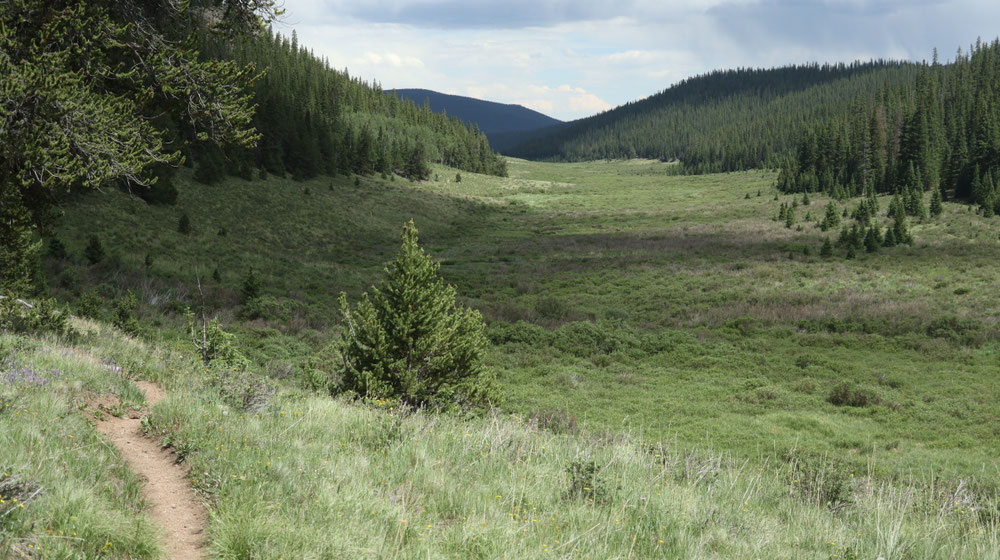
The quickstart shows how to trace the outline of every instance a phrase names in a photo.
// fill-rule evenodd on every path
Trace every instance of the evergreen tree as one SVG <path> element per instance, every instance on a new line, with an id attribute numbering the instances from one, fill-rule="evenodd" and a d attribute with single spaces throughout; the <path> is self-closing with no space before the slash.
<path id="1" fill-rule="evenodd" d="M 245 304 L 260 297 L 261 293 L 261 283 L 259 278 L 254 269 L 251 268 L 243 280 L 241 287 L 241 296 L 240 300 L 241 304 Z"/>
<path id="2" fill-rule="evenodd" d="M 832 201 L 826 207 L 824 217 L 820 225 L 820 229 L 825 232 L 835 227 L 840 224 L 840 215 L 836 207 Z"/>
<path id="3" fill-rule="evenodd" d="M 417 142 L 407 157 L 404 171 L 404 175 L 411 180 L 427 180 L 430 175 L 430 169 L 425 160 L 425 149 L 423 143 Z"/>
<path id="4" fill-rule="evenodd" d="M 882 245 L 882 241 L 877 226 L 870 226 L 865 234 L 864 245 L 867 253 L 872 253 L 877 252 Z"/>
<path id="5" fill-rule="evenodd" d="M 458 306 L 454 287 L 445 284 L 438 274 L 438 266 L 418 245 L 417 231 L 411 220 L 404 228 L 401 248 L 395 260 L 386 270 L 386 279 L 380 288 L 372 287 L 372 294 L 365 293 L 353 311 L 342 292 L 340 301 L 345 324 L 339 346 L 343 362 L 338 366 L 343 388 L 369 398 L 397 398 L 407 405 L 440 408 L 458 408 L 486 405 L 497 400 L 499 393 L 492 373 L 482 364 L 487 342 L 480 313 Z"/>
<path id="6" fill-rule="evenodd" d="M 72 190 L 95 189 L 120 179 L 136 185 L 152 185 L 155 166 L 177 164 L 183 158 L 171 146 L 163 121 L 177 117 L 191 136 L 205 141 L 253 146 L 257 136 L 249 125 L 254 107 L 242 88 L 252 79 L 254 71 L 231 62 L 205 60 L 190 48 L 195 31 L 192 21 L 212 22 L 196 32 L 234 35 L 259 32 L 263 22 L 277 14 L 270 0 L 224 1 L 222 9 L 214 3 L 153 0 L 142 2 L 95 2 L 7 0 L 0 11 L 0 204 L 0 252 L 4 264 L 0 279 L 5 287 L 23 285 L 25 263 L 30 262 L 37 248 L 30 239 L 35 231 L 46 229 L 57 216 L 53 209 L 61 194 Z"/>
<path id="7" fill-rule="evenodd" d="M 820 256 L 823 258 L 830 258 L 833 254 L 833 247 L 829 237 L 825 238 L 820 251 Z"/>
<path id="8" fill-rule="evenodd" d="M 68 252 L 64 244 L 59 239 L 54 237 L 50 241 L 48 247 L 48 255 L 53 258 L 60 261 L 65 260 L 68 256 Z"/>
<path id="9" fill-rule="evenodd" d="M 795 222 L 795 212 L 790 208 L 786 210 L 785 219 L 785 227 L 790 229 Z"/>
<path id="10" fill-rule="evenodd" d="M 139 332 L 139 325 L 135 313 L 138 301 L 135 295 L 131 290 L 127 290 L 123 295 L 116 303 L 113 316 L 113 324 L 125 333 L 131 335 L 137 335 Z"/>
<path id="11" fill-rule="evenodd" d="M 897 243 L 893 227 L 891 226 L 887 226 L 883 241 L 883 247 L 894 247 Z"/>
<path id="12" fill-rule="evenodd" d="M 192 229 L 191 228 L 190 220 L 187 214 L 183 213 L 178 220 L 178 224 L 177 231 L 182 234 L 186 235 L 191 233 Z"/>
<path id="13" fill-rule="evenodd" d="M 90 264 L 94 265 L 102 261 L 105 256 L 105 250 L 99 238 L 96 234 L 89 235 L 88 243 L 84 250 L 84 256 Z"/>
<path id="14" fill-rule="evenodd" d="M 936 217 L 940 216 L 943 211 L 943 207 L 941 191 L 939 188 L 935 188 L 932 193 L 930 205 L 930 212 L 931 216 Z"/>
<path id="15" fill-rule="evenodd" d="M 847 248 L 846 257 L 846 259 L 855 259 L 856 257 L 856 250 L 854 244 L 849 244 Z"/>
<path id="16" fill-rule="evenodd" d="M 912 243 L 912 238 L 909 232 L 905 210 L 901 204 L 896 206 L 893 216 L 893 232 L 896 243 L 905 243 L 907 244 Z"/>

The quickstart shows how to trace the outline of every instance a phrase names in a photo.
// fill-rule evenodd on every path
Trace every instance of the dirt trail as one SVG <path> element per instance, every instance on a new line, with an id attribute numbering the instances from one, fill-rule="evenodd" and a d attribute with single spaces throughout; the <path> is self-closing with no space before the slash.
<path id="1" fill-rule="evenodd" d="M 150 517 L 164 530 L 166 557 L 170 560 L 203 559 L 204 530 L 207 520 L 205 509 L 185 476 L 185 468 L 177 464 L 173 453 L 144 436 L 140 429 L 139 415 L 134 413 L 122 418 L 104 415 L 105 420 L 97 422 L 97 429 L 113 443 L 133 470 L 146 480 L 143 492 L 146 500 L 151 504 Z M 150 407 L 167 395 L 159 386 L 152 383 L 139 381 L 137 384 L 144 392 Z"/>

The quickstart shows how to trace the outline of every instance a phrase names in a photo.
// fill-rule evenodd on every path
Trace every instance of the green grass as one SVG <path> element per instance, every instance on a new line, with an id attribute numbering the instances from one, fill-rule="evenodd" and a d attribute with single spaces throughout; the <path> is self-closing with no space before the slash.
<path id="1" fill-rule="evenodd" d="M 1000 221 L 971 214 L 964 205 L 947 203 L 942 217 L 910 225 L 917 242 L 845 260 L 841 248 L 831 260 L 817 257 L 825 234 L 815 226 L 829 200 L 819 195 L 796 211 L 801 230 L 778 224 L 773 172 L 751 172 L 684 177 L 667 175 L 669 164 L 651 161 L 550 164 L 511 160 L 508 179 L 463 173 L 462 183 L 454 182 L 454 170 L 436 166 L 434 180 L 422 184 L 341 177 L 299 183 L 277 178 L 250 182 L 234 179 L 210 188 L 181 178 L 177 207 L 152 207 L 114 191 L 75 201 L 59 236 L 78 254 L 90 232 L 98 232 L 118 257 L 96 266 L 50 264 L 53 292 L 67 298 L 91 285 L 111 299 L 126 285 L 139 293 L 147 322 L 158 328 L 152 336 L 166 342 L 179 339 L 179 307 L 199 304 L 195 276 L 201 274 L 209 307 L 239 333 L 242 349 L 277 377 L 296 376 L 306 358 L 324 346 L 339 323 L 334 298 L 343 289 L 353 298 L 375 281 L 397 247 L 401 223 L 413 216 L 427 249 L 442 262 L 442 274 L 488 319 L 495 348 L 490 358 L 508 394 L 506 409 L 526 415 L 559 411 L 590 430 L 631 431 L 652 439 L 670 438 L 682 446 L 720 449 L 743 457 L 780 456 L 792 449 L 841 456 L 855 468 L 871 466 L 884 476 L 996 477 L 1000 443 L 998 330 Z M 240 279 L 251 266 L 261 273 L 269 307 L 265 317 L 248 322 L 237 319 Z M 844 384 L 867 397 L 863 406 L 832 405 L 830 395 Z M 176 233 L 177 218 L 185 211 L 192 217 L 193 235 Z M 155 261 L 148 274 L 141 263 L 147 251 Z M 217 265 L 223 282 L 205 279 Z"/>
<path id="2" fill-rule="evenodd" d="M 219 372 L 205 371 L 189 356 L 125 338 L 105 327 L 72 341 L 2 336 L 4 348 L 17 348 L 18 362 L 38 369 L 57 366 L 64 373 L 47 386 L 2 386 L 18 407 L 0 413 L 5 455 L 20 459 L 24 478 L 41 484 L 46 492 L 0 523 L 0 551 L 37 558 L 156 558 L 156 537 L 141 515 L 135 480 L 72 405 L 84 392 L 113 393 L 136 405 L 131 379 L 146 378 L 165 384 L 172 396 L 156 405 L 146 425 L 189 463 L 192 480 L 212 506 L 208 533 L 210 558 L 266 559 L 348 557 L 395 558 L 838 558 L 930 559 L 935 558 L 1000 558 L 998 495 L 980 484 L 915 477 L 891 481 L 840 463 L 835 457 L 812 457 L 796 452 L 785 458 L 765 453 L 751 461 L 724 451 L 705 449 L 694 452 L 635 433 L 559 433 L 502 413 L 473 418 L 403 412 L 386 403 L 354 404 L 286 388 L 256 403 L 252 411 L 233 406 L 230 392 L 242 389 L 219 382 Z"/>
<path id="3" fill-rule="evenodd" d="M 128 469 L 112 445 L 105 441 L 80 412 L 87 395 L 115 394 L 126 408 L 143 404 L 142 394 L 128 378 L 109 369 L 110 363 L 101 363 L 105 354 L 91 353 L 91 348 L 52 339 L 26 338 L 0 333 L 0 475 L 0 558 L 101 558 L 118 559 L 159 558 L 156 529 L 141 513 L 145 505 L 140 492 L 141 481 Z M 117 339 L 107 339 L 112 347 L 125 347 L 128 342 Z"/>

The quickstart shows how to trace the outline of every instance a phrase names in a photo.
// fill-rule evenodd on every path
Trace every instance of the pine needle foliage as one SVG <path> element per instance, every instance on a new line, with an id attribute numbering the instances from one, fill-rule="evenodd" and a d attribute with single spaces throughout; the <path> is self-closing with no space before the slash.
<path id="1" fill-rule="evenodd" d="M 456 304 L 456 288 L 443 282 L 438 273 L 439 266 L 418 245 L 418 232 L 412 220 L 404 226 L 401 247 L 394 262 L 385 269 L 386 278 L 381 287 L 372 287 L 371 296 L 366 292 L 353 310 L 347 301 L 346 294 L 340 296 L 344 327 L 338 349 L 343 362 L 339 365 L 340 389 L 374 399 L 397 399 L 409 406 L 450 410 L 478 407 L 496 403 L 499 396 L 494 374 L 482 364 L 487 342 L 481 313 Z"/>

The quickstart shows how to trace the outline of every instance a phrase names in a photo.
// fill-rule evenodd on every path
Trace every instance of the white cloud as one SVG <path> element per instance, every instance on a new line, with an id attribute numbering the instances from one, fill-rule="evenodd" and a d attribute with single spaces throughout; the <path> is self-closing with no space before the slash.
<path id="1" fill-rule="evenodd" d="M 505 4 L 484 0 L 379 0 L 368 2 L 341 0 L 286 0 L 286 23 L 275 26 L 280 33 L 298 32 L 300 43 L 328 58 L 333 66 L 389 88 L 418 87 L 527 106 L 564 120 L 582 117 L 660 91 L 686 77 L 720 68 L 879 58 L 928 58 L 936 45 L 944 58 L 981 35 L 988 40 L 996 35 L 995 22 L 1000 20 L 1000 2 L 989 0 L 535 0 L 512 0 Z M 377 8 L 400 16 L 377 17 Z M 498 7 L 519 13 L 506 17 Z M 408 19 L 407 14 L 421 10 L 423 15 Z M 490 24 L 490 14 L 504 20 Z M 526 23 L 520 20 L 533 15 L 540 16 Z"/>

